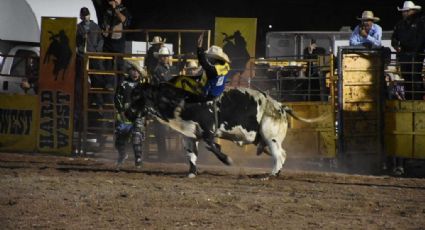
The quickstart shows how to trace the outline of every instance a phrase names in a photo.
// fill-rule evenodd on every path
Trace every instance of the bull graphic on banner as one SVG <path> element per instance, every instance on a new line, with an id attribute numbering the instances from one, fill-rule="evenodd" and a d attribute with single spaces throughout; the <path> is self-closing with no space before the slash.
<path id="1" fill-rule="evenodd" d="M 76 28 L 77 23 L 76 18 L 60 18 L 42 17 L 40 60 L 39 97 L 39 111 L 37 147 L 40 152 L 48 152 L 58 154 L 70 154 L 72 150 L 73 127 L 75 78 L 76 78 L 75 68 L 76 54 Z"/>
<path id="2" fill-rule="evenodd" d="M 230 36 L 226 33 L 222 33 L 224 37 L 223 42 L 223 48 L 224 52 L 228 55 L 230 60 L 231 60 L 231 66 L 234 71 L 234 73 L 238 73 L 242 74 L 250 58 L 250 55 L 247 49 L 247 43 L 245 39 L 239 30 L 237 30 L 231 35 Z"/>
<path id="3" fill-rule="evenodd" d="M 43 61 L 45 65 L 52 60 L 54 65 L 53 74 L 56 81 L 61 71 L 62 71 L 62 80 L 64 80 L 65 74 L 70 62 L 72 55 L 72 51 L 69 43 L 69 39 L 64 30 L 60 30 L 59 33 L 55 34 L 49 30 L 50 38 L 49 37 L 50 43 L 47 51 Z"/>
<path id="4" fill-rule="evenodd" d="M 228 56 L 231 62 L 231 70 L 228 75 L 230 82 L 229 86 L 238 87 L 248 87 L 249 77 L 250 77 L 248 68 L 251 57 L 255 57 L 256 30 L 257 20 L 256 18 L 224 18 L 216 17 L 215 28 L 214 44 L 223 48 L 223 50 Z"/>

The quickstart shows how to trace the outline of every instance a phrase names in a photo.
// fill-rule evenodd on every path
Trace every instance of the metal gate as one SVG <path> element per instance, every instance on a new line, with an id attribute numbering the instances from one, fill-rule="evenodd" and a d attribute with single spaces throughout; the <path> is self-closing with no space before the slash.
<path id="1" fill-rule="evenodd" d="M 383 112 L 382 106 L 383 98 L 382 94 L 383 84 L 383 66 L 381 50 L 368 50 L 363 48 L 343 47 L 338 50 L 339 63 L 338 68 L 339 72 L 338 91 L 338 126 L 339 152 L 341 156 L 354 166 L 376 167 L 371 165 L 378 162 L 383 151 L 383 134 L 382 130 L 383 126 L 382 122 Z"/>

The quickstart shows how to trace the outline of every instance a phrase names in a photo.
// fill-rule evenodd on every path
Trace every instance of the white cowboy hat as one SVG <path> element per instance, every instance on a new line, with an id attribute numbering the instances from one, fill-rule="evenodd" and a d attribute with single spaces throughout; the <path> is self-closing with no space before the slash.
<path id="1" fill-rule="evenodd" d="M 159 58 L 157 57 L 166 56 L 170 56 L 174 55 L 172 53 L 167 47 L 164 46 L 160 48 L 158 52 L 154 52 L 154 57 Z"/>
<path id="2" fill-rule="evenodd" d="M 403 5 L 403 8 L 397 7 L 398 11 L 404 11 L 413 10 L 411 9 L 416 10 L 421 10 L 421 6 L 417 5 L 416 5 L 411 1 L 405 1 Z"/>
<path id="3" fill-rule="evenodd" d="M 129 65 L 129 69 L 135 69 L 136 71 L 140 73 L 141 77 L 143 77 L 147 76 L 147 73 L 144 68 L 143 70 L 141 63 L 140 65 L 140 62 L 141 61 L 128 59 L 126 60 Z"/>
<path id="4" fill-rule="evenodd" d="M 362 16 L 359 18 L 356 19 L 363 21 L 367 20 L 371 20 L 375 22 L 379 21 L 381 19 L 377 17 L 374 17 L 374 15 L 372 11 L 363 11 Z"/>
<path id="5" fill-rule="evenodd" d="M 231 63 L 229 58 L 228 58 L 227 54 L 225 54 L 222 48 L 218 46 L 212 45 L 206 52 L 206 56 L 211 58 L 218 59 L 224 61 L 228 63 Z"/>
<path id="6" fill-rule="evenodd" d="M 195 69 L 199 68 L 199 67 L 196 61 L 190 60 L 192 61 L 190 61 L 186 64 L 185 69 Z"/>
<path id="7" fill-rule="evenodd" d="M 151 42 L 149 43 L 153 45 L 156 44 L 161 44 L 165 43 L 165 40 L 167 39 L 161 40 L 163 39 L 159 36 L 154 36 Z"/>
<path id="8" fill-rule="evenodd" d="M 390 81 L 398 81 L 396 82 L 404 81 L 404 79 L 400 77 L 400 76 L 399 74 L 390 72 L 391 73 L 387 73 L 388 77 L 389 75 Z"/>
<path id="9" fill-rule="evenodd" d="M 188 76 L 198 76 L 202 75 L 202 67 L 198 66 L 198 63 L 196 61 L 190 60 L 186 65 L 184 69 L 185 71 L 185 75 Z"/>
<path id="10" fill-rule="evenodd" d="M 387 66 L 384 71 L 385 71 L 385 73 L 390 79 L 390 81 L 404 81 L 404 79 L 400 77 L 400 76 L 397 66 Z"/>

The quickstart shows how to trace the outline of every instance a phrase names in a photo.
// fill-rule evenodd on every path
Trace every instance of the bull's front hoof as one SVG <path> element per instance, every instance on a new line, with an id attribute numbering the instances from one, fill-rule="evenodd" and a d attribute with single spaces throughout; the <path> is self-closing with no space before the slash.
<path id="1" fill-rule="evenodd" d="M 196 176 L 196 174 L 194 173 L 189 173 L 188 176 L 188 178 L 192 179 L 190 178 L 195 178 Z"/>

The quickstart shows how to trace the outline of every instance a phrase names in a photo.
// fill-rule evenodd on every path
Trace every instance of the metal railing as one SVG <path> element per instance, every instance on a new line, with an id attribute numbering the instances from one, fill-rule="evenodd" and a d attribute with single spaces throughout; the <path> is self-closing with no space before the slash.
<path id="1" fill-rule="evenodd" d="M 333 83 L 335 79 L 333 79 L 333 55 L 326 55 L 313 59 L 294 59 L 294 57 L 287 57 L 284 59 L 250 59 L 249 68 L 244 70 L 240 69 L 231 69 L 235 72 L 242 72 L 242 80 L 239 80 L 239 84 L 230 86 L 246 86 L 264 92 L 279 101 L 330 101 L 334 87 Z"/>

